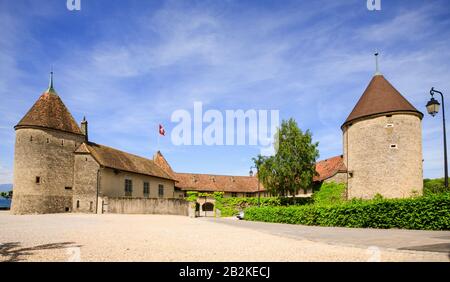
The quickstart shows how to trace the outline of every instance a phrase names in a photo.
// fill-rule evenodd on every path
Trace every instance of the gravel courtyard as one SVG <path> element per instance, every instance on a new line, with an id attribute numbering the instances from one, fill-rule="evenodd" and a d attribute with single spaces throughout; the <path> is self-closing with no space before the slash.
<path id="1" fill-rule="evenodd" d="M 7 212 L 0 212 L 0 261 L 236 261 L 398 261 L 450 261 L 447 253 L 398 250 L 387 248 L 368 248 L 326 243 L 262 232 L 256 229 L 244 228 L 231 224 L 225 224 L 209 219 L 195 219 L 178 216 L 150 215 L 117 215 L 113 214 L 101 215 L 72 214 L 12 216 Z"/>

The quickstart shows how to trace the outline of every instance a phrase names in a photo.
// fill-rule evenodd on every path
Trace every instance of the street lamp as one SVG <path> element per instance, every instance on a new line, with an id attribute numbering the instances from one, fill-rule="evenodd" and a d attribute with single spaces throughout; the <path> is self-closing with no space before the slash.
<path id="1" fill-rule="evenodd" d="M 444 165 L 445 173 L 444 178 L 445 188 L 448 188 L 448 172 L 447 153 L 446 134 L 445 115 L 444 98 L 442 92 L 435 90 L 434 87 L 430 90 L 431 98 L 429 102 L 428 102 L 426 106 L 428 113 L 434 117 L 438 112 L 439 110 L 440 103 L 436 100 L 434 99 L 433 95 L 437 93 L 440 94 L 442 103 L 443 128 L 444 144 Z"/>
<path id="2" fill-rule="evenodd" d="M 258 180 L 258 207 L 260 207 L 260 186 L 259 177 Z M 253 168 L 257 169 L 257 167 L 252 166 L 250 169 L 249 174 L 252 178 L 254 174 L 253 169 Z"/>

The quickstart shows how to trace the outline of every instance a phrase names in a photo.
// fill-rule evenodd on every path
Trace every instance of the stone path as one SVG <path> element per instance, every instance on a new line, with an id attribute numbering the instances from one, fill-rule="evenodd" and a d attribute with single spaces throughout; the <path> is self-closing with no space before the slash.
<path id="1" fill-rule="evenodd" d="M 450 231 L 435 231 L 413 230 L 389 229 L 374 229 L 352 228 L 329 227 L 309 226 L 243 221 L 232 218 L 202 218 L 202 220 L 225 224 L 231 226 L 260 231 L 269 234 L 291 238 L 346 246 L 367 247 L 374 246 L 389 249 L 427 251 L 432 252 L 438 252 L 450 255 Z"/>
<path id="2" fill-rule="evenodd" d="M 448 253 L 389 249 L 385 248 L 349 245 L 329 235 L 329 242 L 323 239 L 312 241 L 316 230 L 307 228 L 303 235 L 296 234 L 298 227 L 246 223 L 225 219 L 216 220 L 208 219 L 195 219 L 179 216 L 149 215 L 112 215 L 65 214 L 13 216 L 6 212 L 0 212 L 0 261 L 177 261 L 181 262 L 192 261 L 236 262 L 243 261 L 383 261 L 449 261 Z M 449 236 L 448 231 L 427 237 L 411 235 L 410 240 L 416 240 L 415 245 L 426 245 L 433 240 L 447 240 L 439 237 Z M 361 240 L 366 235 L 354 235 Z M 326 232 L 318 232 L 324 237 Z M 336 230 L 330 228 L 330 234 Z M 432 241 L 438 244 L 442 241 Z"/>

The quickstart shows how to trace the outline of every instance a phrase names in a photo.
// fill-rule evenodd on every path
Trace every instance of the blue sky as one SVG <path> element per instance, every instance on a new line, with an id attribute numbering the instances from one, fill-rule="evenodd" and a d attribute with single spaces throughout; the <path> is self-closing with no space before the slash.
<path id="1" fill-rule="evenodd" d="M 374 74 L 374 50 L 380 51 L 380 71 L 418 109 L 425 112 L 424 106 L 429 99 L 428 91 L 432 86 L 450 94 L 450 7 L 448 1 L 382 1 L 382 11 L 367 11 L 366 0 L 325 1 L 207 1 L 81 0 L 81 11 L 66 10 L 66 0 L 31 1 L 19 0 L 0 0 L 0 168 L 0 183 L 12 183 L 14 140 L 14 126 L 48 86 L 48 75 L 52 65 L 55 72 L 55 88 L 78 123 L 85 114 L 89 122 L 89 136 L 92 141 L 151 158 L 157 148 L 157 123 L 165 124 L 168 136 L 160 139 L 160 149 L 177 172 L 190 172 L 247 175 L 252 157 L 259 153 L 258 146 L 173 146 L 170 141 L 170 131 L 177 124 L 169 122 L 172 112 L 178 109 L 193 110 L 193 101 L 202 101 L 205 109 L 230 110 L 244 109 L 280 110 L 280 119 L 294 117 L 301 128 L 311 130 L 315 141 L 319 141 L 320 159 L 342 154 L 341 126 Z M 425 115 L 423 122 L 424 177 L 439 177 L 443 175 L 442 130 L 441 115 L 435 118 Z"/>

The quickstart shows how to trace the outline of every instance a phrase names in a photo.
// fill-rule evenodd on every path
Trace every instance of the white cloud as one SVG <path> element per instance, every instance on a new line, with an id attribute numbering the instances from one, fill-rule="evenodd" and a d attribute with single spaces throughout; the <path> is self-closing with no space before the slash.
<path id="1" fill-rule="evenodd" d="M 425 95 L 431 86 L 450 90 L 448 75 L 450 71 L 448 47 L 450 43 L 448 33 L 442 27 L 449 26 L 447 21 L 437 21 L 432 15 L 440 12 L 436 4 L 409 10 L 390 10 L 391 16 L 384 15 L 384 19 L 368 22 L 353 10 L 361 1 L 326 1 L 285 3 L 273 9 L 236 9 L 240 2 L 215 2 L 204 5 L 187 4 L 179 1 L 168 1 L 156 10 L 139 12 L 116 26 L 99 15 L 94 20 L 96 37 L 87 44 L 80 44 L 62 49 L 55 45 L 55 54 L 47 48 L 44 41 L 27 31 L 32 22 L 56 7 L 41 8 L 29 21 L 24 15 L 12 17 L 0 13 L 0 22 L 3 30 L 0 34 L 0 94 L 9 101 L 0 105 L 0 127 L 11 127 L 39 95 L 37 85 L 46 85 L 42 82 L 52 62 L 55 66 L 57 90 L 74 115 L 79 119 L 86 114 L 90 123 L 91 136 L 95 141 L 140 154 L 149 155 L 149 151 L 156 149 L 156 136 L 153 131 L 158 123 L 168 123 L 171 112 L 177 109 L 191 110 L 194 101 L 202 101 L 206 107 L 220 109 L 278 109 L 283 118 L 295 117 L 303 129 L 310 128 L 320 142 L 321 156 L 326 157 L 341 154 L 341 125 L 366 86 L 374 70 L 373 51 L 378 48 L 381 53 L 381 71 L 418 108 L 429 98 Z M 438 121 L 425 119 L 424 124 L 424 148 L 438 146 L 439 130 L 427 130 Z M 438 162 L 428 164 L 428 159 L 439 160 L 439 150 L 424 149 L 426 175 L 437 175 Z M 25 55 L 32 69 L 22 69 L 19 64 Z M 13 146 L 2 141 L 2 145 L 10 154 Z M 166 151 L 179 149 L 163 143 Z M 84 35 L 74 34 L 75 39 Z M 20 93 L 11 96 L 12 91 Z M 12 136 L 12 131 L 5 135 Z"/>

